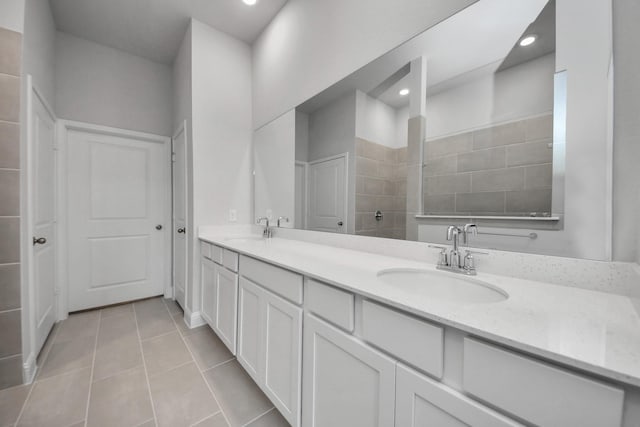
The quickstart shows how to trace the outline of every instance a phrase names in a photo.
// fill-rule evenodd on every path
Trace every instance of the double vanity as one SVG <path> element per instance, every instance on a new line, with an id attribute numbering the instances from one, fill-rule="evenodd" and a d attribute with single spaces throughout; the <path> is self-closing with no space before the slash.
<path id="1" fill-rule="evenodd" d="M 509 426 L 524 425 L 600 427 L 632 425 L 640 416 L 640 307 L 628 297 L 482 273 L 472 277 L 439 270 L 432 264 L 286 238 L 201 231 L 201 315 L 292 426 Z"/>

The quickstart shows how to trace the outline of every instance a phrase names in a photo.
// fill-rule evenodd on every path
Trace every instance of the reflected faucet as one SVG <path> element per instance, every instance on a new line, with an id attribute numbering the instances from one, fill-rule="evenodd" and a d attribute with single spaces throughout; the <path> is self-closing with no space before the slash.
<path id="1" fill-rule="evenodd" d="M 271 238 L 272 234 L 271 227 L 270 229 L 269 222 L 269 218 L 267 217 L 259 217 L 256 222 L 259 226 L 262 221 L 265 221 L 265 226 L 263 232 L 263 237 L 267 238 Z"/>

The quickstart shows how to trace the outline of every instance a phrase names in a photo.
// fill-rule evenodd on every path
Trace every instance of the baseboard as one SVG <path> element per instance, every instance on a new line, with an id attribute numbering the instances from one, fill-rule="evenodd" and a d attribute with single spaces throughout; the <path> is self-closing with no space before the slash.
<path id="1" fill-rule="evenodd" d="M 37 368 L 36 357 L 32 352 L 27 359 L 23 364 L 23 380 L 24 384 L 31 384 L 34 380 L 37 372 Z"/>
<path id="2" fill-rule="evenodd" d="M 201 315 L 199 311 L 197 312 L 192 312 L 186 308 L 184 314 L 184 319 L 185 323 L 190 329 L 193 328 L 204 325 L 206 323 L 204 319 Z"/>

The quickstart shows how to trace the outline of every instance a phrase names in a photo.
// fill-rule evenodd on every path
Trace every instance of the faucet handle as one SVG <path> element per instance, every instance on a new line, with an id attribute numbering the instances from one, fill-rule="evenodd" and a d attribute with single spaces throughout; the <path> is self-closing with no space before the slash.
<path id="1" fill-rule="evenodd" d="M 444 246 L 434 245 L 429 244 L 428 247 L 433 248 L 439 249 L 442 251 L 439 253 L 439 257 L 437 265 L 443 267 L 444 267 L 448 266 L 448 262 L 447 257 L 448 259 L 447 251 L 447 247 Z"/>
<path id="2" fill-rule="evenodd" d="M 280 216 L 277 220 L 277 226 L 279 229 L 281 225 L 281 221 L 283 220 L 288 223 L 289 222 L 289 218 L 288 217 Z"/>

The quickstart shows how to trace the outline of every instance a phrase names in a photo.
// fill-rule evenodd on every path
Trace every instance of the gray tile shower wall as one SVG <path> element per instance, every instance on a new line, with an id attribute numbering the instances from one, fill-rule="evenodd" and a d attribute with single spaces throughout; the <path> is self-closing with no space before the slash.
<path id="1" fill-rule="evenodd" d="M 437 139 L 426 141 L 424 153 L 424 213 L 429 214 L 455 214 L 514 215 L 551 213 L 551 201 L 553 114 L 546 114 Z"/>
<path id="2" fill-rule="evenodd" d="M 20 280 L 20 155 L 20 77 L 22 42 L 22 34 L 0 27 L 0 390 L 22 383 L 22 362 Z"/>
<path id="3" fill-rule="evenodd" d="M 369 236 L 404 239 L 406 234 L 406 200 L 407 148 L 392 148 L 362 139 L 356 138 L 356 201 L 356 221 L 355 230 L 356 234 Z M 379 222 L 375 217 L 375 213 L 378 209 L 383 213 L 383 217 Z"/>

